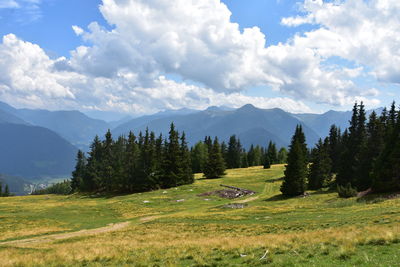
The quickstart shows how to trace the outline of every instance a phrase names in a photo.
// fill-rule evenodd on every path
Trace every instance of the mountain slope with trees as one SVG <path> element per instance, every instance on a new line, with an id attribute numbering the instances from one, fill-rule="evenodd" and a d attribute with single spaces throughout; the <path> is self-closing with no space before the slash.
<path id="1" fill-rule="evenodd" d="M 73 169 L 75 156 L 77 149 L 67 141 L 55 133 L 45 128 L 41 127 L 31 126 L 19 124 L 3 123 L 0 127 L 0 173 L 28 178 L 48 176 L 62 176 L 69 175 Z"/>

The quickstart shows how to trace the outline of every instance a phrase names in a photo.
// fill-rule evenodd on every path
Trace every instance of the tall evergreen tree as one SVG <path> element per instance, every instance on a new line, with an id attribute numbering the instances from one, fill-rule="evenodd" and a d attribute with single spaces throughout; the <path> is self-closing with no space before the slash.
<path id="1" fill-rule="evenodd" d="M 341 159 L 337 177 L 337 184 L 340 186 L 348 186 L 356 188 L 358 183 L 362 178 L 360 176 L 360 171 L 362 167 L 361 160 L 362 155 L 362 151 L 364 151 L 366 144 L 366 139 L 365 112 L 363 102 L 359 106 L 356 102 L 353 108 L 353 111 L 349 129 L 348 137 L 343 137 L 343 151 L 341 154 Z"/>
<path id="2" fill-rule="evenodd" d="M 366 145 L 362 151 L 361 156 L 361 165 L 359 169 L 357 188 L 362 191 L 367 189 L 371 187 L 373 178 L 372 176 L 372 172 L 377 159 L 382 152 L 384 147 L 385 128 L 381 121 L 377 116 L 374 110 L 369 117 L 369 121 L 367 125 L 367 140 Z"/>
<path id="3" fill-rule="evenodd" d="M 236 168 L 240 168 L 241 164 L 241 152 L 242 148 L 239 140 L 238 138 L 237 140 L 235 135 L 232 135 L 229 140 L 228 146 L 227 157 L 226 164 L 227 162 L 227 168 L 229 169 Z"/>
<path id="4" fill-rule="evenodd" d="M 84 154 L 80 149 L 77 154 L 75 170 L 72 173 L 71 185 L 72 191 L 76 191 L 82 189 L 83 185 L 84 178 L 86 174 L 86 164 L 87 164 L 85 155 Z"/>
<path id="5" fill-rule="evenodd" d="M 400 118 L 399 111 L 395 111 L 395 104 L 393 103 L 390 111 L 386 128 L 385 144 L 381 154 L 377 160 L 374 170 L 373 175 L 373 187 L 374 191 L 380 192 L 384 192 L 400 190 Z"/>
<path id="6" fill-rule="evenodd" d="M 340 128 L 339 128 L 334 125 L 332 125 L 329 132 L 329 154 L 332 164 L 332 172 L 337 174 L 338 170 L 340 161 L 340 153 L 342 149 L 341 145 L 341 132 Z"/>
<path id="7" fill-rule="evenodd" d="M 268 156 L 270 160 L 271 164 L 275 164 L 278 163 L 278 159 L 277 158 L 278 154 L 275 143 L 274 144 L 271 140 L 268 145 L 267 152 Z"/>
<path id="8" fill-rule="evenodd" d="M 278 163 L 282 164 L 287 163 L 288 152 L 285 147 L 283 147 L 279 150 L 278 155 Z"/>
<path id="9" fill-rule="evenodd" d="M 265 169 L 269 169 L 271 168 L 270 159 L 269 161 L 269 157 L 267 154 L 265 157 L 263 168 Z"/>
<path id="10" fill-rule="evenodd" d="M 199 142 L 195 144 L 195 145 L 191 150 L 192 169 L 194 173 L 200 173 L 204 171 L 204 168 L 207 161 L 208 155 L 208 150 L 207 145 L 202 142 Z"/>
<path id="11" fill-rule="evenodd" d="M 10 192 L 8 184 L 5 185 L 5 189 L 3 195 L 3 196 L 7 197 L 11 195 Z"/>
<path id="12" fill-rule="evenodd" d="M 313 190 L 317 190 L 323 187 L 327 186 L 331 179 L 331 168 L 332 162 L 329 155 L 329 140 L 327 137 L 323 143 L 320 138 L 315 148 L 312 153 L 312 163 L 310 169 L 308 183 L 308 188 Z"/>
<path id="13" fill-rule="evenodd" d="M 305 140 L 305 136 L 302 129 L 302 125 L 298 125 L 292 139 L 288 155 L 288 163 L 286 166 L 285 174 L 281 189 L 282 194 L 288 196 L 294 196 L 299 195 L 304 193 L 306 189 L 306 180 L 308 172 L 307 159 L 307 148 Z"/>
<path id="14" fill-rule="evenodd" d="M 204 172 L 204 176 L 209 179 L 221 177 L 225 175 L 225 169 L 226 169 L 224 160 L 222 154 L 220 150 L 220 146 L 217 137 L 215 137 L 213 145 L 211 150 L 208 155 L 208 159 L 205 168 Z"/>
<path id="15" fill-rule="evenodd" d="M 170 127 L 168 143 L 166 145 L 164 162 L 163 167 L 164 165 L 164 172 L 162 184 L 162 188 L 167 188 L 176 186 L 182 182 L 180 180 L 182 171 L 181 166 L 181 152 L 179 140 L 179 135 L 175 128 L 173 122 Z"/>
<path id="16" fill-rule="evenodd" d="M 181 138 L 181 147 L 180 145 L 181 153 L 182 175 L 181 182 L 180 184 L 190 184 L 194 182 L 194 177 L 193 172 L 191 166 L 191 162 L 190 153 L 187 145 L 185 133 L 183 131 Z"/>

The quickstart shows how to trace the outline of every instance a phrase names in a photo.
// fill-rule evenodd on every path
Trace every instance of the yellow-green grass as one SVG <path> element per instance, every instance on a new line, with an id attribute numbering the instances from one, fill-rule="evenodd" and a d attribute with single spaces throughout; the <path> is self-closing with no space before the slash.
<path id="1" fill-rule="evenodd" d="M 267 171 L 259 167 L 229 170 L 224 178 L 212 180 L 201 179 L 201 175 L 197 175 L 195 184 L 147 193 L 110 197 L 95 197 L 78 195 L 66 196 L 36 196 L 0 198 L 0 242 L 39 237 L 52 234 L 104 227 L 111 223 L 130 222 L 128 226 L 114 231 L 79 235 L 49 242 L 0 244 L 0 266 L 232 266 L 400 266 L 400 199 L 373 201 L 360 201 L 356 199 L 339 199 L 336 193 L 324 191 L 311 192 L 309 197 L 284 199 L 279 192 L 284 165 L 275 165 Z M 232 200 L 222 199 L 215 196 L 196 196 L 201 193 L 222 189 L 220 183 L 254 190 L 258 194 L 241 199 Z M 225 203 L 244 202 L 248 205 L 243 209 L 224 208 Z"/>

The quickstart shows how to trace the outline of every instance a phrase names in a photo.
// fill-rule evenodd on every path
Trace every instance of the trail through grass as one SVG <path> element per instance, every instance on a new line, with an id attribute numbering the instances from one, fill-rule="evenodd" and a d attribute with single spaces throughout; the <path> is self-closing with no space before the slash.
<path id="1" fill-rule="evenodd" d="M 354 199 L 338 199 L 336 193 L 325 191 L 311 192 L 309 197 L 284 199 L 279 192 L 284 165 L 276 165 L 268 171 L 258 167 L 245 169 L 229 170 L 227 176 L 221 179 L 205 180 L 198 174 L 195 184 L 147 193 L 110 197 L 94 197 L 78 195 L 66 196 L 35 196 L 4 198 L 0 199 L 0 266 L 264 266 L 399 266 L 400 232 L 400 199 L 361 201 Z M 197 196 L 202 193 L 221 189 L 220 183 L 257 191 L 256 195 L 233 200 L 223 199 L 216 196 Z M 224 208 L 229 203 L 246 203 L 245 209 Z"/>

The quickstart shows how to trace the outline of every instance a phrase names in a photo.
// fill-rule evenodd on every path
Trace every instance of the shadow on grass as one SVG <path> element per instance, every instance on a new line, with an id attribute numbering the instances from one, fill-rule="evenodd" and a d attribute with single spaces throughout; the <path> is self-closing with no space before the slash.
<path id="1" fill-rule="evenodd" d="M 100 198 L 109 199 L 116 197 L 124 196 L 141 193 L 145 193 L 143 192 L 132 192 L 130 193 L 82 193 L 72 194 L 74 195 L 82 198 L 85 199 L 85 198 L 94 199 Z M 146 191 L 149 192 L 151 191 Z"/>
<path id="2" fill-rule="evenodd" d="M 309 191 L 310 196 L 311 195 L 320 195 L 332 193 L 338 192 L 334 189 L 332 188 L 326 188 L 324 189 L 320 189 L 316 191 L 310 193 Z"/>
<path id="3" fill-rule="evenodd" d="M 292 198 L 296 198 L 295 197 L 285 196 L 281 194 L 279 194 L 274 196 L 273 196 L 264 200 L 265 201 L 276 201 L 287 200 Z"/>
<path id="4" fill-rule="evenodd" d="M 279 177 L 281 178 L 270 179 L 264 181 L 267 183 L 273 183 L 281 181 L 283 181 L 284 177 Z"/>
<path id="5" fill-rule="evenodd" d="M 393 192 L 391 193 L 371 193 L 364 196 L 360 197 L 357 198 L 357 202 L 373 203 L 377 203 L 392 199 L 400 198 L 400 192 Z"/>

